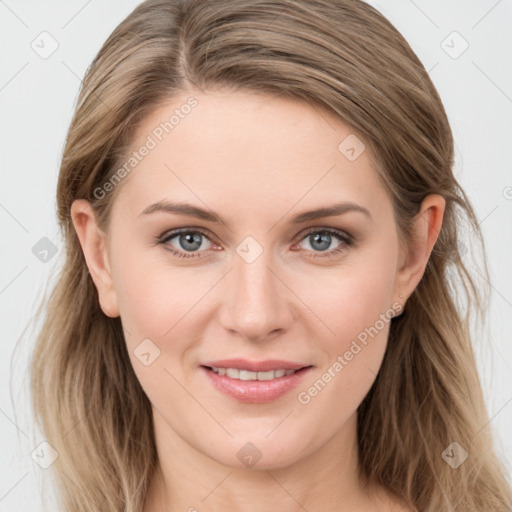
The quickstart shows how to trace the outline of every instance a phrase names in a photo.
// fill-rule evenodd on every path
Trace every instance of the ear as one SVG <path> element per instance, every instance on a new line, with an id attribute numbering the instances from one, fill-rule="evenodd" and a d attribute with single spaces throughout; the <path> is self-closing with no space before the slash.
<path id="1" fill-rule="evenodd" d="M 394 300 L 404 306 L 407 299 L 418 285 L 424 273 L 429 258 L 441 230 L 446 203 L 445 199 L 437 194 L 432 194 L 425 197 L 418 212 L 413 221 L 410 239 L 406 240 L 405 245 L 402 249 L 396 277 Z"/>
<path id="2" fill-rule="evenodd" d="M 112 278 L 110 263 L 107 250 L 106 236 L 98 226 L 97 221 L 97 217 L 92 207 L 89 202 L 83 199 L 78 199 L 73 202 L 71 208 L 71 215 L 73 224 L 81 245 L 82 249 L 90 274 L 97 289 L 100 306 L 104 313 L 108 316 L 114 318 L 119 316 L 119 309 Z"/>

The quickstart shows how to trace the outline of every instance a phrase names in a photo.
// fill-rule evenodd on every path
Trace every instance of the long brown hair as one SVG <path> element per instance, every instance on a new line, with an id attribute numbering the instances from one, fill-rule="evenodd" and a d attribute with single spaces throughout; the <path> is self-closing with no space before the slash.
<path id="1" fill-rule="evenodd" d="M 412 510 L 424 512 L 511 511 L 512 494 L 502 463 L 495 454 L 485 406 L 471 344 L 469 321 L 483 303 L 460 249 L 460 229 L 464 222 L 483 244 L 474 211 L 453 175 L 454 149 L 452 134 L 443 104 L 425 68 L 400 33 L 376 9 L 359 0 L 148 0 L 137 7 L 111 34 L 88 69 L 81 88 L 62 157 L 57 194 L 58 214 L 66 249 L 65 263 L 46 306 L 46 315 L 31 361 L 33 405 L 36 419 L 59 456 L 53 466 L 63 510 L 70 512 L 140 512 L 157 460 L 150 404 L 134 373 L 126 349 L 121 322 L 103 314 L 70 217 L 70 206 L 77 197 L 89 200 L 106 227 L 114 195 L 93 192 L 113 178 L 141 120 L 157 106 L 181 91 L 205 91 L 220 87 L 258 91 L 290 98 L 330 112 L 354 129 L 376 157 L 375 165 L 392 199 L 401 236 L 406 237 L 424 196 L 435 192 L 447 200 L 443 226 L 421 281 L 408 301 L 404 313 L 392 320 L 387 350 L 377 379 L 358 409 L 358 443 L 361 472 L 410 504 Z M 447 461 L 462 449 L 469 455 L 456 469 Z"/>

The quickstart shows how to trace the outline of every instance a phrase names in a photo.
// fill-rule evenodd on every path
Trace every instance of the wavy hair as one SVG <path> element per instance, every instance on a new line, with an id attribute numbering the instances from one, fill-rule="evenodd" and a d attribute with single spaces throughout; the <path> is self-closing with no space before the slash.
<path id="1" fill-rule="evenodd" d="M 358 409 L 358 444 L 361 472 L 407 503 L 416 512 L 511 511 L 512 493 L 504 466 L 495 453 L 486 410 L 470 338 L 472 318 L 484 311 L 485 299 L 471 275 L 460 243 L 462 226 L 469 226 L 483 252 L 483 242 L 473 208 L 454 176 L 454 142 L 444 106 L 424 66 L 396 28 L 374 8 L 360 0 L 146 0 L 113 30 L 88 69 L 81 87 L 63 151 L 57 190 L 58 217 L 65 246 L 65 262 L 44 308 L 44 317 L 31 362 L 31 387 L 33 412 L 48 441 L 60 455 L 52 467 L 62 508 L 68 512 L 141 512 L 157 459 L 150 402 L 140 386 L 129 360 L 120 319 L 104 315 L 69 215 L 73 200 L 84 197 L 92 204 L 103 226 L 107 226 L 114 193 L 97 195 L 93 192 L 113 177 L 128 150 L 138 124 L 158 106 L 182 91 L 206 91 L 221 88 L 256 91 L 290 98 L 333 113 L 356 132 L 375 156 L 374 164 L 392 200 L 399 233 L 406 240 L 421 203 L 427 194 L 439 194 L 447 200 L 443 224 L 423 277 L 407 303 L 404 313 L 391 321 L 387 351 L 374 384 Z M 456 470 L 445 461 L 451 454 L 455 441 L 470 455 Z"/>

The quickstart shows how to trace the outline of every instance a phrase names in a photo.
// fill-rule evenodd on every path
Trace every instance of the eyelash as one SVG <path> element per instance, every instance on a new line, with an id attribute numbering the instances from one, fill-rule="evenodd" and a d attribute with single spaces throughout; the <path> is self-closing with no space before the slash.
<path id="1" fill-rule="evenodd" d="M 354 241 L 352 237 L 344 232 L 335 228 L 313 228 L 307 232 L 293 244 L 299 243 L 311 235 L 317 233 L 333 235 L 338 238 L 341 243 L 338 247 L 329 251 L 316 251 L 312 258 L 332 258 L 354 245 Z M 175 256 L 185 258 L 192 258 L 203 257 L 200 251 L 192 252 L 188 252 L 178 251 L 168 244 L 169 241 L 179 235 L 185 233 L 201 234 L 211 242 L 213 242 L 204 230 L 197 228 L 184 228 L 165 233 L 157 238 L 157 243 L 164 245 L 166 250 L 170 251 Z"/>

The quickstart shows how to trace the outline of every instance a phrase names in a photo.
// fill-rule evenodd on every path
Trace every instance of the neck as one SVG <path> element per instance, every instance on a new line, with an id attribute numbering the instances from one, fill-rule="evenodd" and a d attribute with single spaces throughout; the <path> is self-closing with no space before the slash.
<path id="1" fill-rule="evenodd" d="M 261 512 L 270 508 L 283 509 L 291 512 L 309 510 L 364 512 L 382 510 L 376 505 L 380 502 L 374 486 L 370 487 L 359 473 L 356 428 L 357 418 L 355 414 L 345 424 L 341 430 L 319 449 L 284 467 L 271 467 L 256 469 L 237 468 L 226 466 L 196 450 L 188 444 L 162 421 L 155 421 L 155 431 L 159 463 L 150 484 L 143 512 L 175 512 L 207 510 L 211 512 L 223 512 L 227 509 L 248 512 Z"/>

